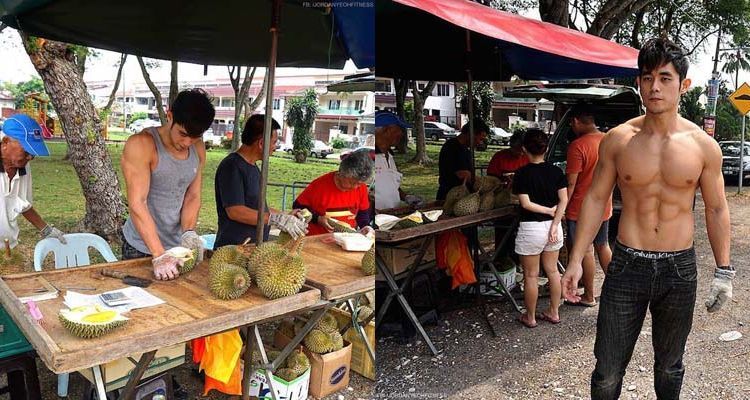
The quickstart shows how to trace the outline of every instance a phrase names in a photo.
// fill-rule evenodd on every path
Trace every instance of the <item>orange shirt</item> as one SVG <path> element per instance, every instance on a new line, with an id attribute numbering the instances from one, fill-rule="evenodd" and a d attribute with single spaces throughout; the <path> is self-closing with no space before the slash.
<path id="1" fill-rule="evenodd" d="M 568 146 L 567 155 L 567 161 L 566 174 L 578 173 L 576 184 L 572 195 L 566 209 L 566 218 L 577 222 L 583 200 L 592 182 L 593 178 L 594 170 L 598 161 L 598 153 L 600 142 L 604 138 L 604 134 L 599 132 L 587 134 L 580 137 L 575 140 Z M 602 221 L 608 220 L 612 215 L 612 196 L 610 195 L 607 203 Z"/>
<path id="2" fill-rule="evenodd" d="M 524 154 L 517 155 L 513 153 L 511 149 L 505 149 L 495 153 L 490 162 L 487 169 L 487 175 L 500 176 L 504 173 L 514 172 L 529 163 L 528 157 Z"/>
<path id="3" fill-rule="evenodd" d="M 295 203 L 306 208 L 317 215 L 331 217 L 347 224 L 356 229 L 357 225 L 356 216 L 358 212 L 369 209 L 368 187 L 364 183 L 351 191 L 341 191 L 336 185 L 334 179 L 335 172 L 331 172 L 317 178 L 309 184 L 297 198 Z M 322 226 L 316 223 L 309 223 L 308 235 L 310 236 L 328 233 Z"/>

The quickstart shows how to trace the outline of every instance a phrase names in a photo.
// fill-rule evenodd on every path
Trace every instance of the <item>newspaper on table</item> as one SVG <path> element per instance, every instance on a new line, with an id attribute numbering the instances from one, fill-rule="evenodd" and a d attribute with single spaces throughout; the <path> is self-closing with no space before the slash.
<path id="1" fill-rule="evenodd" d="M 131 299 L 129 303 L 122 305 L 112 307 L 104 303 L 99 294 L 94 294 L 90 295 L 68 290 L 64 297 L 64 303 L 67 307 L 71 308 L 87 305 L 97 305 L 123 313 L 134 309 L 143 308 L 164 304 L 166 302 L 140 287 L 129 286 L 124 288 L 111 291 L 104 293 L 121 293 Z"/>

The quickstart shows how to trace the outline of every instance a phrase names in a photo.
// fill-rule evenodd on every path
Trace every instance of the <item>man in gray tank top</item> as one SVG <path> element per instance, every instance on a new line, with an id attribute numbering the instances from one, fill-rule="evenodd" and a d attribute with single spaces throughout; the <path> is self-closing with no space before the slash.
<path id="1" fill-rule="evenodd" d="M 151 256 L 156 279 L 169 280 L 178 277 L 179 259 L 170 254 L 169 249 L 179 246 L 200 250 L 199 255 L 203 253 L 202 242 L 195 230 L 201 203 L 201 178 L 206 155 L 202 135 L 211 125 L 214 119 L 215 111 L 207 94 L 199 88 L 180 92 L 167 113 L 167 124 L 156 128 L 150 128 L 129 137 L 124 148 L 121 164 L 127 188 L 127 196 L 130 216 L 123 227 L 123 259 Z"/>

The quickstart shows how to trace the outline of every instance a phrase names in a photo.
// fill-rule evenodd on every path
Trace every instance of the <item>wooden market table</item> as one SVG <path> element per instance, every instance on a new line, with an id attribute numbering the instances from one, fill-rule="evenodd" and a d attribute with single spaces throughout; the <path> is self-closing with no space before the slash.
<path id="1" fill-rule="evenodd" d="M 437 350 L 403 294 L 404 289 L 409 285 L 423 258 L 432 239 L 439 234 L 449 230 L 471 227 L 509 217 L 518 217 L 517 205 L 509 205 L 503 207 L 462 217 L 442 217 L 437 221 L 409 228 L 392 231 L 376 231 L 376 248 L 396 248 L 405 242 L 415 240 L 422 240 L 421 245 L 414 260 L 403 273 L 406 277 L 401 285 L 399 286 L 391 270 L 381 256 L 376 252 L 376 263 L 378 271 L 385 279 L 390 291 L 383 303 L 378 310 L 376 318 L 376 326 L 380 323 L 394 297 L 398 301 L 409 319 L 425 341 L 433 354 L 438 354 Z M 496 250 L 491 256 L 480 259 L 481 249 L 475 249 L 475 270 L 479 270 L 482 265 L 488 265 L 494 273 L 498 274 L 492 262 L 498 257 L 501 245 Z M 498 279 L 516 309 L 520 312 L 520 308 L 500 279 Z M 510 236 L 507 232 L 502 242 L 507 241 Z"/>
<path id="2" fill-rule="evenodd" d="M 207 288 L 208 270 L 206 261 L 190 272 L 173 281 L 155 281 L 145 290 L 165 301 L 165 304 L 130 311 L 126 315 L 130 320 L 126 325 L 98 338 L 82 339 L 72 336 L 59 322 L 57 316 L 59 309 L 65 308 L 62 290 L 57 298 L 36 303 L 44 317 L 41 324 L 32 319 L 25 305 L 18 300 L 19 295 L 27 295 L 46 281 L 58 288 L 87 286 L 96 287 L 95 294 L 126 287 L 119 279 L 101 277 L 99 272 L 104 267 L 125 272 L 130 275 L 145 278 L 152 278 L 152 265 L 149 258 L 139 259 L 60 270 L 7 275 L 0 278 L 0 301 L 33 346 L 45 364 L 52 372 L 63 373 L 92 368 L 97 379 L 97 390 L 101 399 L 104 391 L 99 365 L 134 354 L 143 353 L 136 369 L 121 396 L 126 399 L 130 396 L 157 349 L 243 326 L 254 326 L 283 316 L 321 307 L 327 303 L 320 300 L 320 290 L 307 286 L 295 295 L 273 300 L 266 299 L 255 285 L 239 299 L 225 301 L 215 298 Z"/>

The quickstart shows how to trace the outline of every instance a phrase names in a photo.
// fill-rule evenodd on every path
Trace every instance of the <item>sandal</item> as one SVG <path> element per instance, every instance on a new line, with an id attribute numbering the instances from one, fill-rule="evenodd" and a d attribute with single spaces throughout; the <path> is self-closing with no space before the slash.
<path id="1" fill-rule="evenodd" d="M 564 302 L 565 304 L 570 306 L 587 307 L 594 307 L 598 304 L 597 303 L 595 299 L 593 302 L 586 302 L 582 300 L 577 302 L 571 302 L 566 299 Z"/>
<path id="2" fill-rule="evenodd" d="M 561 321 L 559 317 L 557 318 L 559 319 L 554 319 L 545 313 L 540 313 L 537 318 L 540 320 L 548 322 L 552 324 L 559 324 Z"/>
<path id="3" fill-rule="evenodd" d="M 525 327 L 530 328 L 534 328 L 538 325 L 535 321 L 533 324 L 528 321 L 528 315 L 526 314 L 521 314 L 517 319 L 517 321 L 524 325 Z"/>

